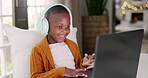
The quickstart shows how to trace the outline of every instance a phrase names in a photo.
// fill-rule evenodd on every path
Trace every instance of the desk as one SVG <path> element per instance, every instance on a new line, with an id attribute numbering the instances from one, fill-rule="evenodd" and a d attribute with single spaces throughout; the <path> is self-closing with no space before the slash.
<path id="1" fill-rule="evenodd" d="M 139 63 L 137 74 L 137 77 L 135 78 L 148 78 L 148 52 L 147 54 L 145 53 L 141 53 Z"/>
<path id="2" fill-rule="evenodd" d="M 148 78 L 148 52 L 147 54 L 145 53 L 141 53 L 140 56 L 138 68 L 137 73 L 137 77 L 135 78 Z M 92 71 L 88 71 L 83 73 L 88 74 L 88 76 L 90 76 L 92 73 Z M 63 77 L 66 78 L 68 77 Z M 83 77 L 78 77 L 81 78 Z M 88 78 L 89 78 L 90 77 L 88 77 Z"/>

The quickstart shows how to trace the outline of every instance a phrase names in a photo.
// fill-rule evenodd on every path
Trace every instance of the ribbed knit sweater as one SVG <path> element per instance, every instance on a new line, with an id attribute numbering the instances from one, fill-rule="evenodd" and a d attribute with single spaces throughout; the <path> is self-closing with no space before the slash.
<path id="1" fill-rule="evenodd" d="M 30 77 L 33 78 L 58 78 L 64 76 L 65 68 L 66 67 L 62 67 L 56 68 L 55 67 L 53 59 L 55 57 L 52 57 L 51 51 L 49 47 L 49 45 L 47 39 L 47 34 L 41 41 L 32 48 L 31 56 L 30 57 Z M 82 66 L 82 61 L 79 49 L 77 45 L 77 44 L 72 41 L 68 39 L 65 39 L 64 43 L 65 42 L 67 44 L 71 51 L 73 56 L 74 56 L 75 67 L 77 68 L 81 68 Z M 58 57 L 61 58 L 63 57 Z"/>

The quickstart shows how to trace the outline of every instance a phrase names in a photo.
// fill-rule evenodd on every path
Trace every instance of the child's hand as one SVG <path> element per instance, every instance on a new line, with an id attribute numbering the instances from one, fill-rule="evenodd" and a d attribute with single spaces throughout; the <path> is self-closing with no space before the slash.
<path id="1" fill-rule="evenodd" d="M 89 66 L 91 66 L 94 61 L 94 58 L 95 54 L 94 53 L 91 55 L 85 54 L 85 57 L 84 55 L 82 66 L 86 68 Z"/>
<path id="2" fill-rule="evenodd" d="M 63 76 L 68 77 L 79 77 L 79 76 L 87 78 L 86 77 L 88 76 L 85 74 L 81 72 L 86 71 L 86 69 L 73 69 L 65 68 L 65 75 Z"/>

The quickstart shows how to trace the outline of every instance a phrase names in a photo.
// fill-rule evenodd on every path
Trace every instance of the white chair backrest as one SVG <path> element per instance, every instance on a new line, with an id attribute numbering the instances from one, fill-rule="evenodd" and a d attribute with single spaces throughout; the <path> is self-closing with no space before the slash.
<path id="1" fill-rule="evenodd" d="M 32 47 L 42 39 L 45 35 L 42 34 L 37 31 L 33 30 L 26 30 L 17 28 L 13 26 L 8 25 L 3 25 L 4 29 L 4 30 L 7 36 L 9 41 L 11 44 L 11 51 L 13 66 L 13 78 L 30 78 L 30 54 Z M 76 34 L 77 30 L 76 28 L 72 28 L 70 34 L 69 33 L 68 38 L 72 40 L 77 43 Z"/>

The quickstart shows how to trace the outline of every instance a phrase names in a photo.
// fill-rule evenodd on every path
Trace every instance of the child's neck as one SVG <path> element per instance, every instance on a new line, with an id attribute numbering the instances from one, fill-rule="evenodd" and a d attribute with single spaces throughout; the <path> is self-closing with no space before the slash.
<path id="1" fill-rule="evenodd" d="M 53 36 L 52 38 L 49 34 L 47 38 L 48 44 L 50 44 L 59 43 L 57 42 L 53 39 Z"/>

